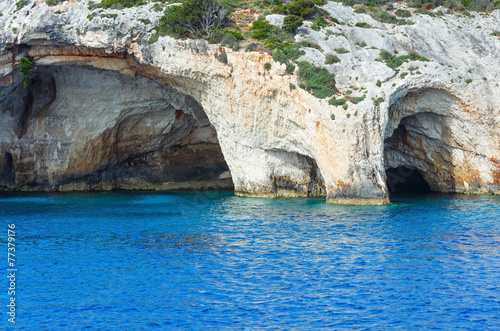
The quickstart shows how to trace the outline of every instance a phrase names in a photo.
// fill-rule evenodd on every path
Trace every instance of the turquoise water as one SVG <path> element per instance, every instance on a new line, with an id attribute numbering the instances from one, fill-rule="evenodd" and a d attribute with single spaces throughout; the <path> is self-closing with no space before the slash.
<path id="1" fill-rule="evenodd" d="M 339 207 L 312 199 L 274 200 L 239 198 L 227 193 L 162 194 L 137 193 L 91 193 L 0 197 L 0 216 L 4 230 L 2 245 L 6 255 L 7 224 L 16 224 L 16 298 L 18 302 L 15 329 L 34 330 L 114 330 L 291 329 L 374 330 L 491 330 L 500 328 L 500 199 L 495 197 L 425 196 L 418 199 L 400 199 L 390 206 L 376 207 Z M 8 281 L 5 277 L 1 300 L 6 308 Z M 11 327 L 4 307 L 2 326 Z M 7 269 L 6 258 L 1 264 Z"/>

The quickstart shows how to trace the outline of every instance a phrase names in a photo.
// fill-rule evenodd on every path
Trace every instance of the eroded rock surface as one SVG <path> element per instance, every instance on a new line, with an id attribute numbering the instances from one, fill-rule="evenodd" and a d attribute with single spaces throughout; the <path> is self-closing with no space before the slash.
<path id="1" fill-rule="evenodd" d="M 238 195 L 266 197 L 295 196 L 325 196 L 332 203 L 379 204 L 388 202 L 386 169 L 404 167 L 420 172 L 433 191 L 500 194 L 500 103 L 499 72 L 500 41 L 490 33 L 500 29 L 500 12 L 486 16 L 475 14 L 470 18 L 447 15 L 442 18 L 413 17 L 414 25 L 398 26 L 383 24 L 336 3 L 329 3 L 323 7 L 343 24 L 315 31 L 305 22 L 297 39 L 316 43 L 323 49 L 305 48 L 306 54 L 301 59 L 326 68 L 335 75 L 339 92 L 352 90 L 354 95 L 367 95 L 364 100 L 347 108 L 333 106 L 301 89 L 290 89 L 290 84 L 298 85 L 296 75 L 285 75 L 277 62 L 269 73 L 262 75 L 264 63 L 273 61 L 270 54 L 227 50 L 228 65 L 221 63 L 213 56 L 220 48 L 200 40 L 176 40 L 164 36 L 151 46 L 146 43 L 161 13 L 150 10 L 153 4 L 121 10 L 104 10 L 118 17 L 97 16 L 88 21 L 88 1 L 68 1 L 50 8 L 44 1 L 33 1 L 16 12 L 15 0 L 0 2 L 0 113 L 0 188 L 21 190 L 170 189 L 233 188 Z M 396 72 L 377 59 L 382 49 L 399 54 L 417 53 L 431 60 L 404 63 Z M 36 64 L 34 84 L 30 90 L 23 88 L 18 63 L 25 56 L 31 56 Z M 325 57 L 341 47 L 348 50 L 337 64 L 325 64 Z M 371 30 L 353 26 L 360 22 L 371 24 Z M 137 17 L 150 19 L 151 25 L 138 22 Z"/>

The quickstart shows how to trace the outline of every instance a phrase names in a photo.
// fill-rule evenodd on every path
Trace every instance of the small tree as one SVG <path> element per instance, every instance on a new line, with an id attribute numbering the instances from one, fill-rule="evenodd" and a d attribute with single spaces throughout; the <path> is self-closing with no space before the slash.
<path id="1" fill-rule="evenodd" d="M 23 86 L 26 88 L 30 88 L 32 84 L 31 80 L 31 76 L 33 72 L 34 68 L 34 63 L 31 58 L 27 57 L 27 58 L 23 57 L 20 61 L 20 69 L 21 75 L 23 78 Z"/>
<path id="2" fill-rule="evenodd" d="M 303 18 L 299 16 L 295 15 L 289 15 L 284 18 L 283 27 L 283 29 L 292 33 L 293 33 L 301 26 L 303 22 Z"/>
<path id="3" fill-rule="evenodd" d="M 288 4 L 287 9 L 287 10 L 290 15 L 295 15 L 304 18 L 312 17 L 315 11 L 315 2 L 312 0 L 297 0 Z"/>
<path id="4" fill-rule="evenodd" d="M 222 4 L 214 0 L 188 0 L 182 4 L 169 7 L 162 18 L 158 31 L 160 35 L 184 36 L 207 37 L 213 31 L 221 27 L 226 23 L 227 11 Z"/>

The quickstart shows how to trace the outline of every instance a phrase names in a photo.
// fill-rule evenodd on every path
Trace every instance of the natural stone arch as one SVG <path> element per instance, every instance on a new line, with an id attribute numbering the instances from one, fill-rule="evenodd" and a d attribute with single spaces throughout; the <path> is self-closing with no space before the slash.
<path id="1" fill-rule="evenodd" d="M 58 157 L 47 164 L 41 165 L 35 158 L 55 153 L 53 145 L 47 143 L 42 149 L 24 144 L 30 159 L 27 165 L 20 166 L 18 155 L 13 157 L 21 171 L 17 172 L 18 178 L 24 178 L 11 186 L 16 189 L 25 189 L 28 183 L 30 189 L 38 190 L 43 189 L 76 190 L 123 188 L 130 189 L 175 189 L 232 188 L 234 183 L 236 195 L 262 197 L 327 196 L 321 171 L 314 158 L 297 144 L 293 150 L 276 148 L 271 145 L 265 148 L 248 148 L 227 136 L 220 140 L 219 129 L 239 130 L 232 123 L 227 121 L 225 111 L 217 108 L 219 95 L 225 77 L 216 75 L 222 82 L 207 80 L 206 76 L 190 72 L 166 72 L 157 67 L 138 62 L 136 58 L 126 53 L 110 53 L 109 50 L 75 47 L 43 45 L 43 46 L 18 47 L 12 51 L 18 58 L 27 54 L 37 61 L 37 81 L 52 81 L 44 86 L 51 98 L 35 98 L 42 101 L 35 112 L 29 111 L 31 115 L 42 115 L 41 108 L 47 108 L 54 100 L 56 93 L 69 94 L 56 87 L 69 72 L 78 70 L 83 79 L 88 71 L 100 77 L 92 80 L 99 84 L 101 80 L 113 80 L 128 81 L 126 85 L 147 83 L 156 86 L 153 90 L 167 90 L 174 105 L 161 114 L 170 114 L 175 120 L 189 118 L 189 123 L 171 127 L 172 132 L 178 133 L 194 124 L 198 131 L 213 136 L 207 142 L 218 147 L 204 159 L 213 161 L 214 154 L 223 160 L 225 168 L 221 164 L 204 167 L 213 177 L 178 183 L 162 183 L 161 176 L 144 168 L 138 170 L 140 176 L 135 178 L 130 168 L 149 162 L 156 149 L 139 150 L 151 142 L 137 137 L 125 140 L 123 133 L 139 126 L 137 118 L 142 116 L 128 108 L 108 120 L 107 124 L 99 121 L 93 124 L 100 126 L 90 138 L 84 127 L 77 133 L 83 135 L 83 140 L 77 137 L 70 144 L 72 149 L 65 156 L 58 153 Z M 9 77 L 3 77 L 4 82 L 10 80 L 6 85 L 20 90 L 20 78 L 15 69 Z M 188 52 L 203 52 L 204 43 L 188 44 Z M 164 135 L 164 140 L 172 140 L 176 135 Z M 26 120 L 23 126 L 21 137 L 26 134 Z M 156 162 L 156 168 L 161 167 L 166 162 Z M 140 181 L 145 176 L 149 178 L 147 184 Z M 3 145 L 3 149 L 13 150 L 12 146 Z M 57 129 L 60 124 L 53 124 L 53 129 Z M 13 136 L 4 140 L 16 140 Z M 41 88 L 35 83 L 34 90 Z M 232 154 L 226 158 L 227 150 Z M 129 88 L 126 93 L 134 94 Z M 123 176 L 130 179 L 123 182 Z M 184 139 L 182 133 L 177 135 Z M 228 168 L 235 171 L 224 171 Z"/>
<path id="2" fill-rule="evenodd" d="M 79 190 L 140 189 L 169 190 L 176 189 L 232 189 L 233 185 L 229 170 L 218 141 L 216 131 L 201 106 L 194 97 L 173 88 L 171 82 L 164 78 L 154 77 L 154 71 L 139 72 L 133 60 L 127 59 L 122 55 L 101 53 L 97 50 L 57 48 L 35 49 L 29 54 L 37 59 L 37 68 L 33 86 L 30 91 L 21 88 L 22 80 L 18 72 L 14 70 L 4 81 L 10 80 L 0 92 L 4 130 L 0 139 L 1 150 L 6 152 L 2 168 L 1 186 L 8 189 L 35 190 Z"/>
<path id="3" fill-rule="evenodd" d="M 388 186 L 392 186 L 396 182 L 402 182 L 412 174 L 411 170 L 418 171 L 429 185 L 430 190 L 438 192 L 475 193 L 485 193 L 491 191 L 491 185 L 493 180 L 491 176 L 491 159 L 487 128 L 475 115 L 472 110 L 457 97 L 445 89 L 439 88 L 420 88 L 416 89 L 399 90 L 391 99 L 388 115 L 388 120 L 384 133 L 384 163 L 386 169 L 400 169 L 404 167 L 410 170 L 405 173 L 401 171 L 394 176 L 394 172 L 389 172 Z"/>

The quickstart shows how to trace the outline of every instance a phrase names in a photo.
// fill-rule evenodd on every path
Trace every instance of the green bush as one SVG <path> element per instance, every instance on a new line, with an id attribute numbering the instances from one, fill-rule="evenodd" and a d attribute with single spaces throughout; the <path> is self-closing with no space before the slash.
<path id="1" fill-rule="evenodd" d="M 314 31 L 319 31 L 321 28 L 329 26 L 328 25 L 328 23 L 323 17 L 319 16 L 321 17 L 317 17 L 313 22 L 313 26 L 312 24 L 311 29 L 316 30 Z"/>
<path id="2" fill-rule="evenodd" d="M 32 76 L 34 69 L 34 63 L 31 58 L 27 57 L 24 57 L 20 59 L 20 72 L 23 79 L 23 84 L 24 88 L 30 88 L 32 84 Z"/>
<path id="3" fill-rule="evenodd" d="M 232 48 L 239 46 L 239 42 L 244 39 L 243 35 L 240 32 L 227 29 L 222 30 L 215 30 L 208 36 L 207 41 L 211 43 L 219 43 L 223 46 L 227 47 Z"/>
<path id="4" fill-rule="evenodd" d="M 288 14 L 293 15 L 299 16 L 303 18 L 309 18 L 313 16 L 315 12 L 315 2 L 312 0 L 295 0 L 287 5 L 287 10 Z"/>
<path id="5" fill-rule="evenodd" d="M 399 20 L 397 17 L 385 11 L 377 11 L 373 16 L 374 19 L 381 22 L 385 23 L 394 24 L 398 24 Z"/>
<path id="6" fill-rule="evenodd" d="M 16 11 L 20 10 L 21 9 L 26 5 L 28 4 L 28 0 L 18 0 L 20 1 L 16 2 Z"/>
<path id="7" fill-rule="evenodd" d="M 336 91 L 335 83 L 335 79 L 334 75 L 330 73 L 324 68 L 317 67 L 313 65 L 306 62 L 300 62 L 298 72 L 297 72 L 299 80 L 301 81 L 301 85 L 304 89 L 312 94 L 316 97 L 321 99 L 332 96 Z"/>
<path id="8" fill-rule="evenodd" d="M 473 80 L 469 78 L 470 79 L 466 79 L 465 82 L 465 83 L 470 84 Z"/>
<path id="9" fill-rule="evenodd" d="M 144 18 L 139 19 L 137 20 L 141 22 L 144 24 L 151 24 L 151 23 L 150 19 L 146 18 L 146 19 Z"/>
<path id="10" fill-rule="evenodd" d="M 360 102 L 364 101 L 365 97 L 364 96 L 358 97 L 357 97 L 350 96 L 348 101 L 349 101 L 354 104 L 358 104 Z"/>
<path id="11" fill-rule="evenodd" d="M 280 49 L 275 49 L 272 54 L 272 57 L 275 62 L 276 62 L 283 63 L 281 64 L 287 63 L 288 59 L 284 52 Z"/>
<path id="12" fill-rule="evenodd" d="M 236 0 L 220 0 L 220 1 L 225 9 L 229 12 L 228 13 L 232 12 L 235 8 L 239 8 L 243 6 L 244 6 L 245 2 L 244 1 Z M 170 0 L 164 0 L 162 1 L 172 2 L 174 2 Z M 179 1 L 174 1 L 177 2 Z"/>
<path id="13" fill-rule="evenodd" d="M 399 71 L 396 69 L 404 63 L 410 61 L 417 61 L 430 62 L 428 61 L 430 60 L 423 56 L 421 56 L 414 54 L 408 55 L 404 55 L 397 57 L 394 55 L 385 50 L 382 50 L 379 54 L 381 61 L 385 62 L 387 66 L 396 71 Z"/>
<path id="14" fill-rule="evenodd" d="M 286 15 L 287 13 L 286 7 L 284 6 L 280 3 L 280 4 L 274 6 L 271 11 L 274 14 L 279 14 Z"/>
<path id="15" fill-rule="evenodd" d="M 423 8 L 419 8 L 415 10 L 414 13 L 418 14 L 422 14 L 427 15 L 434 17 L 437 16 L 434 13 L 427 10 Z"/>
<path id="16" fill-rule="evenodd" d="M 339 54 L 342 54 L 349 53 L 349 51 L 341 47 L 342 48 L 338 48 L 334 50 Z"/>
<path id="17" fill-rule="evenodd" d="M 338 106 L 344 105 L 346 103 L 346 99 L 343 98 L 339 99 L 332 98 L 327 102 L 331 105 Z"/>
<path id="18" fill-rule="evenodd" d="M 282 64 L 297 60 L 300 56 L 305 54 L 305 52 L 301 50 L 298 49 L 298 45 L 294 44 L 290 44 L 285 46 L 281 45 L 275 49 L 272 53 L 273 60 Z M 295 67 L 294 65 L 293 67 L 292 74 Z M 288 69 L 288 63 L 287 65 L 287 71 Z"/>
<path id="19" fill-rule="evenodd" d="M 357 23 L 355 25 L 356 27 L 367 28 L 371 28 L 371 25 L 367 24 L 369 23 L 362 22 Z"/>
<path id="20" fill-rule="evenodd" d="M 171 6 L 166 9 L 164 15 L 160 20 L 160 24 L 157 28 L 158 35 L 169 35 L 175 37 L 207 37 L 215 30 L 219 29 L 227 24 L 227 9 L 219 2 L 215 0 L 186 0 L 183 4 Z"/>
<path id="21" fill-rule="evenodd" d="M 294 43 L 294 35 L 278 27 L 273 26 L 273 28 L 268 32 L 266 37 L 263 41 L 264 45 L 268 50 L 272 50 L 276 48 L 282 48 Z"/>
<path id="22" fill-rule="evenodd" d="M 325 64 L 332 64 L 341 62 L 341 60 L 336 56 L 331 54 L 327 54 L 325 58 Z"/>
<path id="23" fill-rule="evenodd" d="M 288 45 L 282 48 L 283 51 L 288 58 L 293 61 L 297 60 L 300 56 L 305 55 L 305 51 L 299 49 L 298 45 L 292 44 Z"/>
<path id="24" fill-rule="evenodd" d="M 380 80 L 377 80 L 376 85 L 377 87 L 381 87 L 382 84 Z"/>
<path id="25" fill-rule="evenodd" d="M 377 106 L 383 102 L 385 100 L 381 97 L 380 97 L 375 100 L 374 101 L 374 105 Z"/>
<path id="26" fill-rule="evenodd" d="M 147 40 L 147 43 L 151 45 L 152 44 L 153 44 L 158 41 L 159 37 L 159 33 L 157 32 L 155 33 L 151 36 L 149 40 Z"/>
<path id="27" fill-rule="evenodd" d="M 259 45 L 258 45 L 254 43 L 252 43 L 248 44 L 245 48 L 245 51 L 248 52 L 250 52 L 260 48 Z"/>
<path id="28" fill-rule="evenodd" d="M 262 21 L 256 21 L 250 26 L 250 30 L 253 30 L 253 35 L 251 36 L 255 39 L 259 40 L 266 39 L 274 28 L 274 26 L 266 22 Z"/>
<path id="29" fill-rule="evenodd" d="M 407 10 L 399 9 L 398 8 L 395 12 L 396 15 L 400 17 L 405 18 L 411 17 L 411 12 Z"/>
<path id="30" fill-rule="evenodd" d="M 116 9 L 129 8 L 131 7 L 145 4 L 145 2 L 140 0 L 102 0 L 101 3 L 102 8 L 106 8 L 105 9 L 109 8 Z"/>
<path id="31" fill-rule="evenodd" d="M 320 47 L 317 43 L 311 42 L 302 41 L 298 43 L 298 44 L 303 47 L 308 47 L 316 49 L 320 51 L 322 51 L 321 45 Z"/>
<path id="32" fill-rule="evenodd" d="M 420 8 L 424 6 L 428 8 L 437 8 L 438 6 L 442 6 L 446 8 L 454 8 L 459 11 L 466 9 L 481 12 L 490 12 L 496 9 L 500 9 L 500 2 L 496 0 L 491 1 L 489 0 L 407 0 L 406 3 L 413 8 Z M 337 0 L 345 5 L 355 6 L 355 13 L 367 13 L 367 5 L 373 12 L 375 7 L 394 3 L 394 0 Z M 400 16 L 397 11 L 396 12 L 396 16 L 405 17 L 405 16 Z"/>
<path id="33" fill-rule="evenodd" d="M 268 71 L 270 70 L 272 66 L 271 67 L 271 63 L 267 62 L 264 64 L 264 69 Z"/>
<path id="34" fill-rule="evenodd" d="M 302 24 L 303 22 L 303 18 L 299 16 L 295 15 L 289 15 L 284 18 L 283 25 L 283 29 L 290 32 L 294 33 Z"/>
<path id="35" fill-rule="evenodd" d="M 365 6 L 361 6 L 357 7 L 356 9 L 356 6 L 354 12 L 359 14 L 366 13 L 367 11 Z"/>
<path id="36" fill-rule="evenodd" d="M 227 64 L 228 62 L 228 60 L 227 53 L 223 52 L 218 55 L 216 52 L 215 57 L 222 63 Z"/>
<path id="37" fill-rule="evenodd" d="M 292 63 L 288 63 L 286 66 L 286 72 L 291 75 L 292 74 L 294 73 L 295 69 L 295 65 Z"/>

